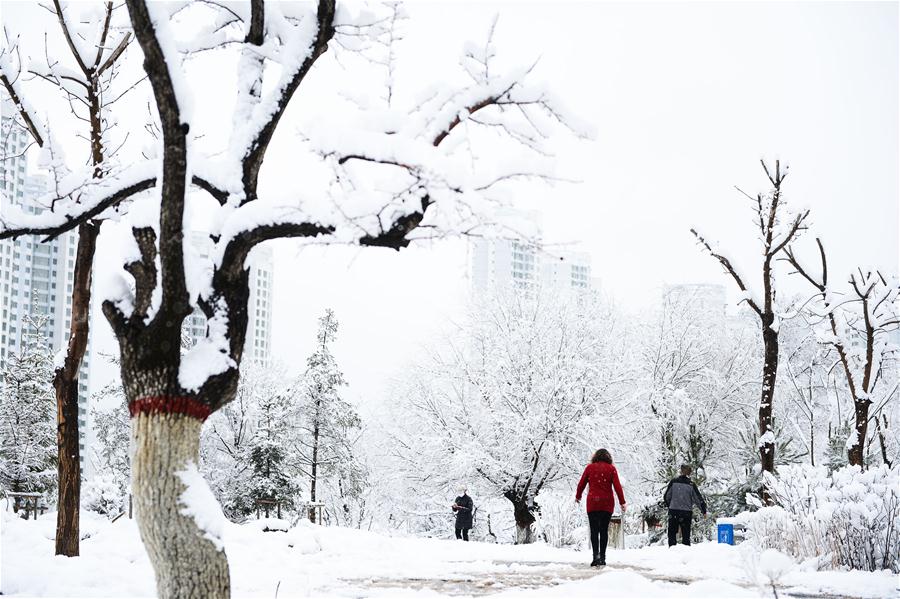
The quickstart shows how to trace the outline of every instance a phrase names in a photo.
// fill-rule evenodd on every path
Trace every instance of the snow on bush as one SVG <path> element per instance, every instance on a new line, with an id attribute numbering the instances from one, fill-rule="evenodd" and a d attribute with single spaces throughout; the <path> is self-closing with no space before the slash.
<path id="1" fill-rule="evenodd" d="M 862 472 L 859 467 L 849 466 L 829 474 L 827 468 L 805 465 L 781 466 L 778 476 L 766 475 L 766 481 L 776 505 L 762 508 L 749 516 L 748 537 L 762 549 L 773 549 L 802 560 L 816 560 L 819 567 L 843 567 L 871 571 L 886 569 L 900 573 L 900 469 L 882 465 Z"/>
<path id="2" fill-rule="evenodd" d="M 99 474 L 83 482 L 81 489 L 81 508 L 111 517 L 121 514 L 126 501 L 126 496 L 122 491 L 121 486 L 115 482 L 114 478 L 108 474 Z"/>
<path id="3" fill-rule="evenodd" d="M 547 492 L 540 495 L 538 499 L 540 505 L 539 526 L 539 536 L 550 545 L 556 547 L 568 547 L 583 548 L 588 538 L 587 519 L 583 506 L 575 503 L 571 493 Z"/>

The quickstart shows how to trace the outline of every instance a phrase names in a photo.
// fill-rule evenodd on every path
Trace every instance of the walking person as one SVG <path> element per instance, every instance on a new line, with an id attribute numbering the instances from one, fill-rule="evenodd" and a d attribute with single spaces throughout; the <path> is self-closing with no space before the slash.
<path id="1" fill-rule="evenodd" d="M 599 449 L 594 454 L 590 463 L 586 467 L 577 486 L 576 495 L 576 502 L 580 503 L 584 488 L 589 485 L 586 506 L 589 523 L 593 558 L 591 566 L 602 566 L 606 564 L 606 549 L 608 542 L 608 527 L 614 508 L 614 499 L 613 490 L 618 498 L 622 514 L 626 512 L 626 503 L 616 468 L 613 464 L 610 452 L 605 449 Z"/>
<path id="2" fill-rule="evenodd" d="M 456 514 L 455 533 L 457 539 L 461 539 L 465 541 L 469 541 L 468 534 L 473 524 L 473 499 L 467 495 L 467 489 L 464 487 L 460 496 L 457 497 L 451 507 Z"/>
<path id="3" fill-rule="evenodd" d="M 689 478 L 692 473 L 691 465 L 684 464 L 680 468 L 681 475 L 670 481 L 664 494 L 664 502 L 668 509 L 668 543 L 670 547 L 676 545 L 676 537 L 680 529 L 683 545 L 691 545 L 691 528 L 693 513 L 692 509 L 696 505 L 705 517 L 707 513 L 707 506 L 704 498 L 694 482 Z"/>

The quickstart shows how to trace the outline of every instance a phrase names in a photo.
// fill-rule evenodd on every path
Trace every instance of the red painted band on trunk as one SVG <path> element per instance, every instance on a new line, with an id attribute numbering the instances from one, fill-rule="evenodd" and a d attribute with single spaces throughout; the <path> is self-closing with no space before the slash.
<path id="1" fill-rule="evenodd" d="M 191 397 L 163 396 L 150 396 L 137 399 L 129 404 L 129 410 L 132 418 L 140 414 L 181 414 L 195 418 L 203 422 L 212 413 L 209 406 Z"/>

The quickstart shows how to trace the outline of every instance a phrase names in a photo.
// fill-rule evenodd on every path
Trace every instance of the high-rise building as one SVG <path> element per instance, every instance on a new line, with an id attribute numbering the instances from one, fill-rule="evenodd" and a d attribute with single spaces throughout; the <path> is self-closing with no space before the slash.
<path id="1" fill-rule="evenodd" d="M 66 233 L 49 242 L 43 242 L 40 237 L 30 235 L 8 240 L 0 240 L 0 363 L 20 350 L 29 314 L 44 314 L 47 318 L 43 332 L 48 345 L 55 352 L 65 349 L 68 341 L 72 314 L 71 302 L 77 233 Z M 48 179 L 43 176 L 27 176 L 25 150 L 29 142 L 28 134 L 11 119 L 4 117 L 0 123 L 0 151 L 5 160 L 0 160 L 0 191 L 3 197 L 0 213 L 15 209 L 36 215 L 45 210 L 35 201 L 49 190 Z M 90 342 L 79 372 L 79 428 L 82 468 L 86 466 L 85 449 L 89 426 L 88 415 Z"/>
<path id="2" fill-rule="evenodd" d="M 591 258 L 587 253 L 559 252 L 541 248 L 538 242 L 521 241 L 507 238 L 476 238 L 471 244 L 471 267 L 472 289 L 477 294 L 491 293 L 503 290 L 516 290 L 527 291 L 537 289 L 552 293 L 581 292 L 591 290 Z M 536 215 L 529 213 L 517 213 L 518 217 L 528 220 L 535 239 L 540 239 L 540 229 L 536 222 Z"/>
<path id="3" fill-rule="evenodd" d="M 249 271 L 250 293 L 248 303 L 248 325 L 244 349 L 244 359 L 250 359 L 265 365 L 270 364 L 271 338 L 273 276 L 274 270 L 272 249 L 265 246 L 257 246 L 250 254 L 247 261 Z M 196 309 L 185 321 L 184 329 L 191 340 L 191 345 L 195 344 L 206 335 L 207 321 L 200 309 Z M 207 234 L 202 232 L 193 232 L 191 236 L 192 243 L 201 257 L 208 257 L 213 249 L 213 243 Z"/>
<path id="4" fill-rule="evenodd" d="M 274 270 L 272 249 L 266 246 L 257 246 L 251 253 L 248 259 L 250 270 L 250 293 L 248 305 L 248 327 L 245 345 L 244 356 L 250 358 L 264 365 L 269 365 L 271 357 L 271 330 L 273 299 L 273 276 Z"/>

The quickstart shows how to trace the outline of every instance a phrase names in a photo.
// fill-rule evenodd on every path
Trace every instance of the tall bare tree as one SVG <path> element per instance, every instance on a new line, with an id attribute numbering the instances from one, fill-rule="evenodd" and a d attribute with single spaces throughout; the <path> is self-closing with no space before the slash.
<path id="1" fill-rule="evenodd" d="M 760 401 L 758 409 L 759 441 L 760 460 L 763 471 L 774 472 L 775 458 L 775 436 L 773 424 L 773 405 L 779 358 L 779 321 L 776 312 L 776 282 L 774 269 L 776 258 L 805 227 L 805 222 L 809 214 L 808 209 L 794 216 L 788 211 L 782 189 L 787 173 L 787 167 L 782 171 L 780 161 L 776 161 L 774 171 L 770 170 L 765 161 L 760 161 L 772 188 L 768 193 L 759 193 L 754 197 L 744 194 L 753 202 L 755 227 L 761 244 L 761 293 L 754 291 L 729 258 L 695 229 L 690 230 L 703 248 L 719 262 L 728 275 L 734 280 L 742 295 L 742 299 L 758 317 L 761 327 L 764 355 Z"/>
<path id="2" fill-rule="evenodd" d="M 89 31 L 75 31 L 64 6 L 57 0 L 53 0 L 53 5 L 47 9 L 53 11 L 70 54 L 67 59 L 53 60 L 48 57 L 45 65 L 31 67 L 30 74 L 54 87 L 71 104 L 73 116 L 87 124 L 92 178 L 100 180 L 107 174 L 106 161 L 116 153 L 116 147 L 110 147 L 108 109 L 132 87 L 115 96 L 112 89 L 118 62 L 131 40 L 131 32 L 117 32 L 111 27 L 114 9 L 112 1 L 104 3 L 102 20 L 90 24 Z M 101 220 L 96 214 L 79 222 L 71 298 L 72 312 L 65 361 L 56 369 L 53 383 L 56 390 L 58 459 L 58 505 L 55 550 L 57 555 L 79 556 L 79 518 L 81 478 L 78 409 L 78 375 L 88 343 L 93 261 Z M 37 144 L 52 153 L 51 137 L 20 87 L 21 59 L 15 65 L 11 58 L 20 54 L 17 45 L 9 45 L 4 50 L 0 80 L 19 112 L 19 116 Z M 0 230 L 0 240 L 24 233 L 46 234 L 48 240 L 56 236 L 56 232 Z M 59 171 L 57 163 L 53 173 L 58 188 L 59 179 L 66 174 Z M 85 43 L 88 36 L 96 42 Z M 59 198 L 46 198 L 51 203 Z"/>
<path id="3" fill-rule="evenodd" d="M 895 280 L 887 278 L 878 271 L 864 271 L 861 267 L 849 277 L 851 292 L 845 297 L 829 288 L 827 258 L 822 240 L 816 238 L 822 271 L 817 277 L 808 267 L 804 267 L 790 246 L 785 249 L 786 258 L 799 274 L 815 288 L 817 303 L 810 305 L 810 313 L 817 323 L 826 322 L 828 331 L 826 342 L 836 351 L 854 406 L 854 429 L 847 444 L 849 464 L 864 467 L 865 445 L 869 422 L 873 416 L 877 419 L 881 408 L 896 392 L 896 386 L 892 389 L 883 389 L 883 398 L 877 395 L 879 381 L 883 380 L 884 363 L 897 348 L 890 347 L 887 341 L 890 333 L 900 328 L 900 316 L 897 303 L 900 298 L 900 287 Z M 873 399 L 877 400 L 876 414 L 869 414 Z"/>
<path id="4" fill-rule="evenodd" d="M 103 302 L 103 309 L 120 345 L 122 382 L 132 418 L 133 488 L 140 532 L 156 573 L 157 591 L 161 597 L 227 597 L 230 593 L 228 562 L 215 531 L 190 515 L 203 508 L 189 505 L 187 490 L 202 482 L 194 474 L 202 421 L 234 398 L 248 325 L 249 274 L 244 261 L 256 245 L 275 238 L 328 239 L 345 243 L 399 249 L 430 232 L 467 232 L 496 200 L 492 193 L 500 184 L 523 178 L 546 178 L 528 166 L 491 169 L 488 156 L 476 161 L 461 153 L 470 145 L 460 144 L 474 128 L 492 132 L 539 157 L 547 155 L 542 143 L 553 124 L 567 122 L 547 91 L 528 83 L 530 67 L 505 74 L 487 64 L 494 51 L 468 55 L 465 65 L 470 84 L 410 101 L 404 109 L 395 94 L 389 112 L 358 107 L 361 113 L 329 123 L 328 111 L 318 111 L 305 136 L 321 163 L 333 169 L 329 188 L 306 190 L 308 196 L 323 196 L 324 207 L 311 211 L 305 200 L 287 206 L 260 199 L 260 175 L 270 144 L 293 97 L 319 67 L 327 49 L 353 49 L 381 20 L 347 10 L 337 11 L 334 0 L 320 0 L 317 6 L 254 0 L 247 5 L 156 3 L 126 0 L 133 31 L 142 51 L 161 131 L 161 160 L 123 167 L 106 185 L 85 189 L 56 204 L 53 214 L 17 231 L 50 234 L 68 230 L 151 186 L 157 187 L 159 213 L 131 218 L 136 257 L 123 266 L 134 281 Z M 183 71 L 180 49 L 190 53 L 214 47 L 236 49 L 239 73 L 232 138 L 226 151 L 214 159 L 200 153 L 190 107 L 190 84 Z M 191 183 L 206 191 L 218 207 L 211 238 L 215 248 L 206 262 L 185 249 L 185 196 Z M 180 47 L 173 25 L 180 10 L 216 10 L 209 35 L 195 35 Z M 197 304 L 208 319 L 207 336 L 182 357 L 179 352 L 181 324 Z M 298 177 L 292 182 L 311 187 L 308 178 Z M 333 91 L 326 96 L 332 106 L 337 96 Z M 274 86 L 262 86 L 268 75 Z M 319 78 L 319 86 L 334 83 Z"/>

